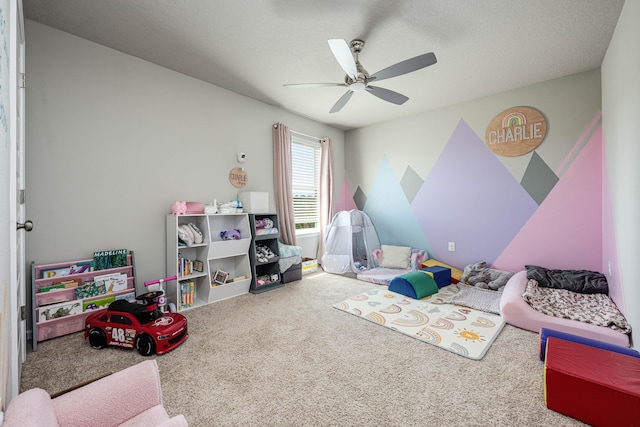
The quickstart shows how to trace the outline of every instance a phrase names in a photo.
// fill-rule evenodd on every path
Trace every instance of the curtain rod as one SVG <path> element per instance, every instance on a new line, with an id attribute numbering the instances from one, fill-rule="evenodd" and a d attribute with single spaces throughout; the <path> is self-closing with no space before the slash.
<path id="1" fill-rule="evenodd" d="M 308 138 L 313 139 L 320 141 L 324 138 L 320 138 L 315 136 L 308 135 L 297 131 L 290 130 L 290 132 L 296 134 L 296 135 Z M 278 127 L 278 123 L 277 123 L 273 125 L 274 129 Z"/>

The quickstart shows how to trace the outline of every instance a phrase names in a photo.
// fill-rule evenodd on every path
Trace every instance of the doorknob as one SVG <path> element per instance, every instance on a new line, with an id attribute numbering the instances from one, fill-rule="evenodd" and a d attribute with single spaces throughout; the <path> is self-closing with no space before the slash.
<path id="1" fill-rule="evenodd" d="M 28 220 L 23 223 L 17 223 L 17 230 L 23 229 L 27 232 L 31 231 L 33 228 L 33 222 L 30 220 Z"/>

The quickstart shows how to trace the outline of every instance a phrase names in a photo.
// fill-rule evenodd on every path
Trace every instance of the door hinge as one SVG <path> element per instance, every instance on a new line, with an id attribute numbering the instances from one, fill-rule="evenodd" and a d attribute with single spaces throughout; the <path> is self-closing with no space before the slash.
<path id="1" fill-rule="evenodd" d="M 25 189 L 21 189 L 19 192 L 19 204 L 25 204 L 26 200 L 26 196 Z"/>
<path id="2" fill-rule="evenodd" d="M 19 83 L 19 87 L 21 88 L 25 88 L 26 86 L 26 74 L 24 73 L 20 73 Z"/>
<path id="3" fill-rule="evenodd" d="M 26 308 L 25 306 L 21 306 L 20 309 L 20 315 L 21 321 L 25 321 L 26 319 Z"/>

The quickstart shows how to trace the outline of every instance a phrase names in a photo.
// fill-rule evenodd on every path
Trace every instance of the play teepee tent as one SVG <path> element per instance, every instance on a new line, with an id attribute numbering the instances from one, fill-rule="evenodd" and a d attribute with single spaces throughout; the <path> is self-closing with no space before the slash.
<path id="1" fill-rule="evenodd" d="M 373 268 L 372 252 L 380 247 L 380 242 L 377 233 L 369 216 L 362 211 L 356 210 L 342 211 L 335 214 L 325 236 L 322 264 L 323 269 L 328 272 L 342 274 L 349 272 L 356 273 Z"/>

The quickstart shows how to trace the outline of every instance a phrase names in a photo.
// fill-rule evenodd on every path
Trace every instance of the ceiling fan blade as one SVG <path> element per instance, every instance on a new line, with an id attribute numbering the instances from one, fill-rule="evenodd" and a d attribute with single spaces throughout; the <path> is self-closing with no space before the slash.
<path id="1" fill-rule="evenodd" d="M 353 93 L 353 91 L 349 90 L 336 102 L 330 111 L 330 113 L 334 113 L 339 111 L 344 107 L 351 97 Z"/>
<path id="2" fill-rule="evenodd" d="M 333 54 L 340 65 L 349 77 L 356 81 L 358 73 L 356 64 L 353 55 L 349 46 L 344 39 L 329 39 L 328 42 L 330 48 Z"/>
<path id="3" fill-rule="evenodd" d="M 386 89 L 369 85 L 364 89 L 373 95 L 379 98 L 384 100 L 395 104 L 400 105 L 406 102 L 409 98 L 399 93 Z"/>
<path id="4" fill-rule="evenodd" d="M 303 83 L 299 84 L 286 84 L 282 85 L 285 87 L 302 88 L 310 88 L 325 87 L 344 86 L 348 86 L 344 83 Z"/>
<path id="5" fill-rule="evenodd" d="M 377 72 L 370 76 L 371 80 L 379 81 L 382 80 L 412 72 L 426 67 L 435 64 L 437 61 L 435 54 L 431 52 L 426 54 L 420 55 L 395 64 Z"/>

